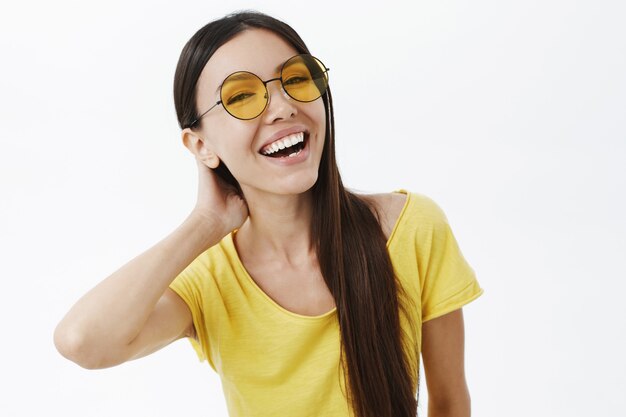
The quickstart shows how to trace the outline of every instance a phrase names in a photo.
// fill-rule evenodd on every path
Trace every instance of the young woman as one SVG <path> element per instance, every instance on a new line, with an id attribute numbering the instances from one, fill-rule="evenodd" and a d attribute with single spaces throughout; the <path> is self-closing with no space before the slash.
<path id="1" fill-rule="evenodd" d="M 464 328 L 461 307 L 483 293 L 472 269 L 465 261 L 442 209 L 427 196 L 402 189 L 390 193 L 359 195 L 344 188 L 335 159 L 334 121 L 328 67 L 309 50 L 291 26 L 262 13 L 247 11 L 228 15 L 201 28 L 184 46 L 176 71 L 174 85 L 175 104 L 184 144 L 195 156 L 199 173 L 198 201 L 186 220 L 166 238 L 119 269 L 81 298 L 61 321 L 55 332 L 55 344 L 62 355 L 88 369 L 111 367 L 147 355 L 183 337 L 188 337 L 200 360 L 205 360 L 220 375 L 230 416 L 318 416 L 403 417 L 416 416 L 421 352 L 429 389 L 429 416 L 470 416 L 470 399 L 464 375 Z"/>

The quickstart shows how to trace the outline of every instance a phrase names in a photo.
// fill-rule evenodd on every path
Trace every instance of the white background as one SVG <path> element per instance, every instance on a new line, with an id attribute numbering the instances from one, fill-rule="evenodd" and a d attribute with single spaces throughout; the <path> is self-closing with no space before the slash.
<path id="1" fill-rule="evenodd" d="M 166 236 L 182 222 L 195 203 L 197 174 L 194 158 L 182 144 L 174 110 L 172 88 L 175 66 L 184 43 L 203 25 L 236 9 L 253 8 L 276 16 L 296 28 L 314 54 L 328 66 L 335 107 L 338 161 L 346 187 L 363 192 L 389 192 L 401 187 L 430 196 L 444 209 L 465 257 L 476 272 L 485 294 L 465 307 L 467 377 L 474 416 L 618 416 L 626 407 L 624 296 L 626 237 L 626 7 L 622 1 L 391 1 L 368 3 L 256 1 L 252 2 L 156 1 L 15 2 L 0 12 L 0 211 L 0 248 L 3 295 L 0 305 L 2 335 L 0 416 L 117 416 L 227 415 L 219 378 L 206 363 L 200 364 L 187 340 L 180 340 L 148 357 L 104 370 L 88 371 L 62 357 L 53 347 L 53 328 L 79 297 L 126 262 Z M 420 405 L 420 415 L 426 416 L 426 401 Z M 422 401 L 427 398 L 422 378 Z"/>

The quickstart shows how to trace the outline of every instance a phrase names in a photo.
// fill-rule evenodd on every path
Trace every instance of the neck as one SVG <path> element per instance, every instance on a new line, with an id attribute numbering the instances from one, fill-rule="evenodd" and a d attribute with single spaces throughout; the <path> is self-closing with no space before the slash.
<path id="1" fill-rule="evenodd" d="M 239 245 L 260 261 L 267 261 L 276 262 L 295 267 L 307 264 L 315 254 L 315 249 L 310 243 L 310 229 L 312 213 L 312 189 L 300 194 L 293 194 L 287 195 L 253 192 L 249 191 L 245 193 L 249 211 L 249 217 L 239 229 L 237 233 Z"/>

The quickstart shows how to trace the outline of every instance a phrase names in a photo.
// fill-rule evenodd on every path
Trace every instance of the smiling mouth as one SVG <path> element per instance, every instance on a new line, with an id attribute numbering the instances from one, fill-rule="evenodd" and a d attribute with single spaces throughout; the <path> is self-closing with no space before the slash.
<path id="1" fill-rule="evenodd" d="M 261 152 L 260 151 L 261 155 L 272 158 L 287 158 L 297 156 L 306 146 L 308 142 L 309 138 L 309 133 L 304 131 L 303 141 L 289 147 L 285 147 L 284 149 L 281 149 L 268 155 Z"/>

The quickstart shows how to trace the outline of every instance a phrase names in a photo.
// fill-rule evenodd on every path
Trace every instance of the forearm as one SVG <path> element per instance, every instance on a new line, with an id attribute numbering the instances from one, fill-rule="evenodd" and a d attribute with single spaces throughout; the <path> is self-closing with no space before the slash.
<path id="1" fill-rule="evenodd" d="M 139 332 L 168 286 L 181 271 L 206 249 L 219 241 L 222 236 L 217 227 L 212 229 L 192 212 L 181 225 L 161 241 L 128 262 L 96 286 L 77 301 L 58 325 L 54 335 L 56 339 L 91 358 L 127 345 Z"/>
<path id="2" fill-rule="evenodd" d="M 471 404 L 469 395 L 465 396 L 459 396 L 458 398 L 435 401 L 432 401 L 429 397 L 428 404 L 428 417 L 471 417 Z"/>

